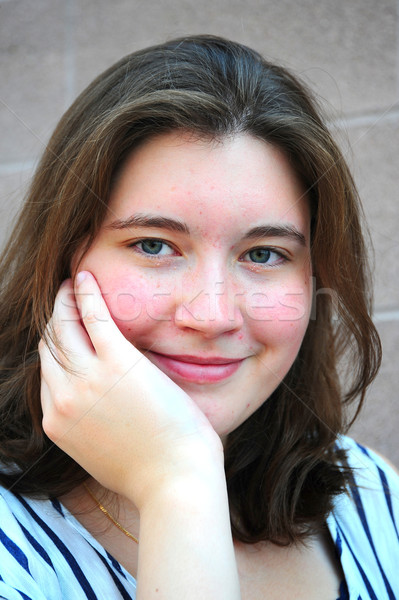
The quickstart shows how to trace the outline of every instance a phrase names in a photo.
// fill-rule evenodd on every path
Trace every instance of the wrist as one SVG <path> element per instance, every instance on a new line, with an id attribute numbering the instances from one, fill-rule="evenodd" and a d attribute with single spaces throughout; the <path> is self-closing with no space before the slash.
<path id="1" fill-rule="evenodd" d="M 174 495 L 178 498 L 189 497 L 196 489 L 199 494 L 206 494 L 207 489 L 225 489 L 226 485 L 224 467 L 224 460 L 223 447 L 219 437 L 217 437 L 217 442 L 212 444 L 205 443 L 201 440 L 193 440 L 175 443 L 172 451 L 160 455 L 147 461 L 145 456 L 132 467 L 129 480 L 125 482 L 123 495 L 127 496 L 135 505 L 140 512 L 147 506 L 161 502 Z"/>
<path id="2" fill-rule="evenodd" d="M 224 471 L 215 469 L 205 478 L 194 475 L 190 478 L 175 479 L 160 487 L 142 507 L 140 513 L 140 534 L 138 584 L 138 598 L 159 597 L 151 594 L 155 588 L 164 591 L 164 597 L 187 597 L 186 580 L 192 578 L 196 583 L 195 596 L 205 598 L 240 598 L 238 575 L 231 530 L 228 499 Z M 179 578 L 171 575 L 178 572 Z M 183 571 L 179 565 L 184 565 Z M 163 570 L 161 574 L 160 564 Z"/>

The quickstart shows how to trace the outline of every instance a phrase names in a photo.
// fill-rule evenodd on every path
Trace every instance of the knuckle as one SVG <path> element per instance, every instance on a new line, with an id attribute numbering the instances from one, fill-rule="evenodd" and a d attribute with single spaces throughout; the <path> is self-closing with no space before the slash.
<path id="1" fill-rule="evenodd" d="M 44 432 L 50 440 L 54 441 L 57 439 L 58 435 L 58 430 L 55 423 L 53 418 L 49 414 L 48 412 L 45 412 L 42 419 L 42 427 Z"/>
<path id="2" fill-rule="evenodd" d="M 75 410 L 75 404 L 74 397 L 66 392 L 57 390 L 53 395 L 53 404 L 55 409 L 60 416 L 67 417 L 73 417 Z"/>

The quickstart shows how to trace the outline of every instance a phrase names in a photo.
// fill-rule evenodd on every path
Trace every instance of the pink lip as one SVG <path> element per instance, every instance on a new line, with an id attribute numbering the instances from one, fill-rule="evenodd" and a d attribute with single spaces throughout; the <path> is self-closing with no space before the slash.
<path id="1" fill-rule="evenodd" d="M 150 351 L 149 353 L 155 364 L 168 374 L 194 383 L 217 383 L 231 376 L 237 371 L 244 359 L 237 359 L 221 357 L 209 357 L 205 358 L 188 355 L 165 355 Z"/>

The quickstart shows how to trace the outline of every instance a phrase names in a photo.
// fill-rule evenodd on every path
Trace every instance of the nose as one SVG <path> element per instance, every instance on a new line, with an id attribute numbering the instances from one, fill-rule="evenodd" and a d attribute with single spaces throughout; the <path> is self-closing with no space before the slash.
<path id="1" fill-rule="evenodd" d="M 205 337 L 211 339 L 230 332 L 238 331 L 243 326 L 243 316 L 240 302 L 245 294 L 237 290 L 226 274 L 219 269 L 205 267 L 201 272 L 195 272 L 183 279 L 180 297 L 176 302 L 175 319 L 176 326 L 181 329 L 191 329 L 199 332 Z"/>

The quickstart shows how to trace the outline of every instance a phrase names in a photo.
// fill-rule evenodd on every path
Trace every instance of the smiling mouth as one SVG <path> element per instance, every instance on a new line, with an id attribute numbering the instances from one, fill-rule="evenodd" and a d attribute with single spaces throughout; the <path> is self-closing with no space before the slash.
<path id="1" fill-rule="evenodd" d="M 167 355 L 149 351 L 147 357 L 164 372 L 171 377 L 194 383 L 216 383 L 225 380 L 234 374 L 239 368 L 245 359 L 243 358 L 238 359 L 219 357 L 202 358 L 188 355 Z"/>

